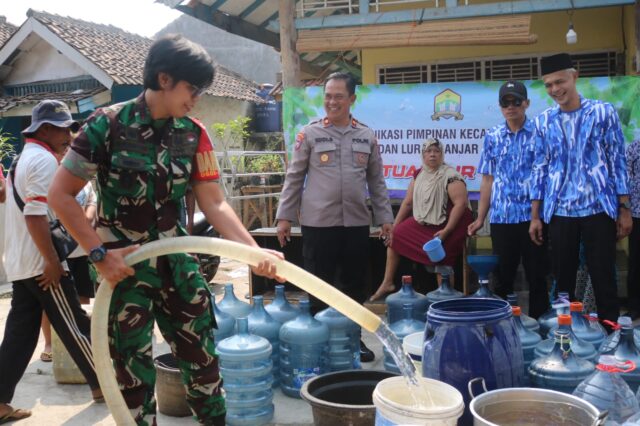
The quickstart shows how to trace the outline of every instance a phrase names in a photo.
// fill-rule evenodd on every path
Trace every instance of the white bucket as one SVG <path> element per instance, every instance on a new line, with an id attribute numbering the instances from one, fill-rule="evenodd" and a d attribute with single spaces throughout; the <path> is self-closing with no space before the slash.
<path id="1" fill-rule="evenodd" d="M 421 374 L 422 370 L 422 359 L 424 339 L 424 332 L 417 332 L 408 335 L 404 337 L 402 343 L 404 351 L 408 353 L 414 364 L 418 373 Z"/>
<path id="2" fill-rule="evenodd" d="M 462 396 L 459 391 L 452 386 L 433 379 L 418 377 L 421 387 L 427 391 L 433 400 L 433 405 L 415 406 L 404 377 L 392 377 L 379 382 L 373 393 L 373 401 L 376 408 L 375 426 L 405 425 L 456 426 L 458 421 L 464 410 L 464 404 Z"/>

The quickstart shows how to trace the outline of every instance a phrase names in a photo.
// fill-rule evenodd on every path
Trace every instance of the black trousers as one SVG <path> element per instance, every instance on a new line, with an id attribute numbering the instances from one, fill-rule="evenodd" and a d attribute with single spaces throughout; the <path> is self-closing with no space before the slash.
<path id="1" fill-rule="evenodd" d="M 56 290 L 42 291 L 34 278 L 12 282 L 13 293 L 11 307 L 6 321 L 4 337 L 0 347 L 0 403 L 10 403 L 14 395 L 16 386 L 23 375 L 35 350 L 39 338 L 42 310 L 46 312 L 53 328 L 67 349 L 70 355 L 87 380 L 91 389 L 98 389 L 99 385 L 96 377 L 90 342 L 90 319 L 80 305 L 73 280 L 67 277 L 62 277 L 60 287 Z"/>
<path id="2" fill-rule="evenodd" d="M 514 224 L 491 224 L 491 236 L 493 251 L 500 258 L 495 274 L 497 284 L 495 288 L 496 294 L 503 298 L 514 291 L 514 282 L 518 266 L 522 262 L 525 273 L 526 280 L 529 286 L 529 315 L 536 319 L 549 308 L 546 277 L 547 273 L 547 249 L 546 244 L 539 246 L 532 242 L 528 232 L 530 223 L 528 221 Z"/>
<path id="3" fill-rule="evenodd" d="M 359 303 L 363 303 L 366 297 L 365 292 L 367 269 L 369 254 L 369 226 L 347 227 L 317 227 L 301 226 L 302 234 L 304 269 L 331 284 Z M 315 298 L 311 298 L 312 311 L 317 312 L 327 306 Z"/>
<path id="4" fill-rule="evenodd" d="M 581 238 L 584 243 L 587 267 L 593 287 L 600 320 L 606 320 L 617 321 L 619 314 L 619 302 L 615 277 L 616 223 L 613 219 L 604 213 L 579 218 L 553 216 L 549 225 L 549 236 L 554 274 L 556 278 L 558 291 L 568 291 L 573 301 L 576 281 L 576 275 L 579 262 L 579 246 Z"/>
<path id="5" fill-rule="evenodd" d="M 640 310 L 640 218 L 633 217 L 633 227 L 630 235 L 629 236 L 629 249 L 628 272 L 627 290 L 628 292 L 628 306 L 630 310 Z"/>

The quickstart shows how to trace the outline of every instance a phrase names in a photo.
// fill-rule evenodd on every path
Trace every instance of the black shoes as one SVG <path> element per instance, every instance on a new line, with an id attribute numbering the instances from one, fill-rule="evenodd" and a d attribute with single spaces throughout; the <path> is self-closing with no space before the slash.
<path id="1" fill-rule="evenodd" d="M 375 357 L 374 353 L 366 346 L 362 340 L 360 340 L 360 361 L 363 362 L 370 362 L 374 361 Z"/>

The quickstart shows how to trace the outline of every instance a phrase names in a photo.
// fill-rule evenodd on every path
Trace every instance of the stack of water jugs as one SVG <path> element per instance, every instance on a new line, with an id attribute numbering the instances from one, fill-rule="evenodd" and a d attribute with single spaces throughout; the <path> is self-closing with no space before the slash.
<path id="1" fill-rule="evenodd" d="M 572 394 L 589 402 L 601 411 L 608 410 L 607 424 L 640 425 L 640 390 L 640 370 L 635 368 L 640 362 L 640 332 L 634 330 L 629 317 L 620 317 L 613 333 L 607 336 L 605 329 L 599 324 L 596 313 L 587 314 L 583 312 L 583 305 L 579 302 L 569 302 L 569 294 L 560 294 L 550 310 L 538 319 L 540 335 L 533 331 L 535 325 L 525 326 L 519 306 L 513 306 L 514 319 L 522 344 L 525 366 L 525 372 L 530 386 L 550 389 Z M 514 305 L 518 301 L 509 296 L 509 301 Z"/>
<path id="2" fill-rule="evenodd" d="M 223 388 L 226 393 L 227 425 L 259 425 L 269 423 L 273 416 L 272 389 L 280 386 L 285 395 L 299 398 L 302 385 L 309 379 L 328 372 L 360 368 L 360 329 L 358 325 L 331 307 L 311 316 L 309 300 L 301 299 L 298 308 L 291 305 L 286 299 L 283 285 L 277 285 L 274 301 L 265 306 L 262 296 L 253 296 L 253 306 L 237 299 L 234 294 L 232 284 L 226 284 L 224 298 L 216 304 L 212 295 L 212 307 L 217 326 L 213 331 L 220 364 L 220 370 L 224 380 Z"/>

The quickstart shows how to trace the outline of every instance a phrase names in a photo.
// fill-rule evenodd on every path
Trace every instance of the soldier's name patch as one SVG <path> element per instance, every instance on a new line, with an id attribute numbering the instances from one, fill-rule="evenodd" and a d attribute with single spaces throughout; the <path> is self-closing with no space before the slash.
<path id="1" fill-rule="evenodd" d="M 318 137 L 320 138 L 316 138 L 313 140 L 317 143 L 328 142 L 333 142 L 333 138 L 331 137 Z"/>
<path id="2" fill-rule="evenodd" d="M 352 142 L 355 143 L 369 143 L 369 139 L 353 138 L 352 137 Z"/>

